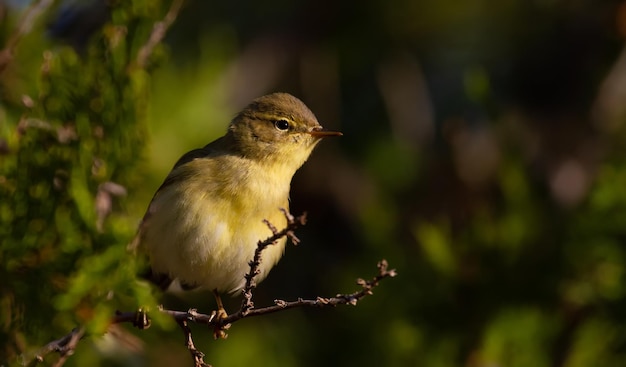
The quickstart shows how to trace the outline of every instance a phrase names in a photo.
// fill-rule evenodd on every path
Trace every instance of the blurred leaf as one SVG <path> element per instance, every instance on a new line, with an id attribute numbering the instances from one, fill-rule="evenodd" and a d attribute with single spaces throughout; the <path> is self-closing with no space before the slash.
<path id="1" fill-rule="evenodd" d="M 456 270 L 456 259 L 452 247 L 452 241 L 449 233 L 444 226 L 438 226 L 426 223 L 419 223 L 414 230 L 415 237 L 418 241 L 428 260 L 442 273 L 448 276 L 452 276 Z"/>

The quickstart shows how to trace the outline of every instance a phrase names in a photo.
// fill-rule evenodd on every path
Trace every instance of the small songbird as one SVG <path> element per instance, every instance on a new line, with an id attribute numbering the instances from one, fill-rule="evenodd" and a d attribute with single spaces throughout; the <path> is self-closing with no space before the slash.
<path id="1" fill-rule="evenodd" d="M 280 208 L 288 209 L 290 185 L 293 176 L 307 159 L 318 142 L 324 137 L 341 136 L 340 132 L 324 130 L 314 115 L 302 101 L 287 93 L 274 93 L 256 99 L 234 117 L 226 134 L 202 148 L 190 151 L 180 158 L 154 196 L 140 226 L 136 240 L 149 256 L 152 278 L 166 289 L 173 280 L 178 280 L 184 289 L 202 288 L 214 291 L 220 311 L 224 313 L 219 294 L 235 292 L 243 288 L 247 271 L 258 242 L 272 235 L 264 219 L 280 229 L 286 225 L 286 219 Z M 285 237 L 265 250 L 256 280 L 258 282 L 264 279 L 283 254 L 286 240 Z"/>

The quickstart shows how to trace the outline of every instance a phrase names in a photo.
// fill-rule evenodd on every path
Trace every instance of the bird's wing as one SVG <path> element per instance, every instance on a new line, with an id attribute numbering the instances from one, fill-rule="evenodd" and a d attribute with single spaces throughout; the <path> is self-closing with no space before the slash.
<path id="1" fill-rule="evenodd" d="M 135 253 L 140 246 L 143 234 L 149 224 L 150 215 L 151 216 L 157 208 L 155 206 L 155 198 L 167 187 L 174 183 L 185 179 L 185 174 L 180 174 L 181 170 L 176 169 L 196 159 L 203 158 L 215 153 L 215 148 L 210 144 L 202 148 L 192 150 L 184 154 L 176 163 L 169 174 L 161 185 L 157 190 L 152 198 L 147 210 L 138 227 L 138 230 L 133 240 L 129 245 L 129 249 Z"/>
<path id="2" fill-rule="evenodd" d="M 190 151 L 183 155 L 176 163 L 169 174 L 154 195 L 148 208 L 140 224 L 136 236 L 128 247 L 135 252 L 141 245 L 143 235 L 150 224 L 150 217 L 158 209 L 154 201 L 165 188 L 175 183 L 188 178 L 189 172 L 179 168 L 192 161 L 210 156 L 222 154 L 226 154 L 222 148 L 224 138 L 220 138 L 204 147 Z M 165 291 L 171 285 L 174 280 L 165 274 L 156 273 L 152 269 L 148 269 L 141 277 L 149 280 Z M 196 285 L 180 284 L 182 290 L 188 290 L 196 288 Z"/>

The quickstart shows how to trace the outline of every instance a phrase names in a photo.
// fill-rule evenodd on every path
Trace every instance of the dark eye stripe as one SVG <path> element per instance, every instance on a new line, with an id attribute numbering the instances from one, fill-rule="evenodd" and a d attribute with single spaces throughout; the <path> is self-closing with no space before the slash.
<path id="1" fill-rule="evenodd" d="M 288 121 L 284 119 L 280 119 L 275 121 L 274 122 L 275 127 L 279 130 L 284 131 L 288 130 L 290 126 L 289 121 Z"/>

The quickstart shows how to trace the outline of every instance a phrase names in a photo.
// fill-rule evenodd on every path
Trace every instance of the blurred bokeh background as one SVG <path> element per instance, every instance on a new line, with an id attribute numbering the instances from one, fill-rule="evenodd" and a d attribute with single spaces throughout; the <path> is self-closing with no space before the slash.
<path id="1" fill-rule="evenodd" d="M 231 117 L 252 99 L 275 90 L 292 93 L 307 103 L 324 127 L 344 131 L 343 138 L 324 141 L 292 181 L 292 213 L 308 212 L 309 224 L 297 233 L 303 244 L 288 247 L 284 258 L 257 291 L 256 305 L 269 305 L 274 300 L 331 296 L 356 290 L 355 279 L 374 276 L 376 262 L 385 257 L 400 276 L 386 281 L 358 305 L 333 309 L 298 309 L 235 323 L 227 340 L 213 341 L 209 330 L 194 326 L 196 343 L 213 366 L 388 366 L 545 367 L 624 366 L 626 361 L 626 4 L 623 0 L 389 1 L 187 1 L 146 64 L 132 62 L 158 22 L 166 15 L 171 1 L 35 2 L 43 10 L 27 32 L 11 47 L 29 6 L 16 0 L 0 2 L 0 40 L 14 55 L 0 57 L 0 177 L 2 329 L 3 359 L 15 362 L 82 322 L 103 321 L 110 312 L 149 299 L 131 283 L 125 248 L 152 195 L 179 156 L 222 135 Z M 165 325 L 139 332 L 124 324 L 125 343 L 94 337 L 84 340 L 66 365 L 172 366 L 192 365 L 180 331 Z M 168 303 L 182 311 L 191 306 L 207 312 L 214 306 L 208 293 Z M 237 307 L 239 298 L 229 300 L 229 308 Z"/>

